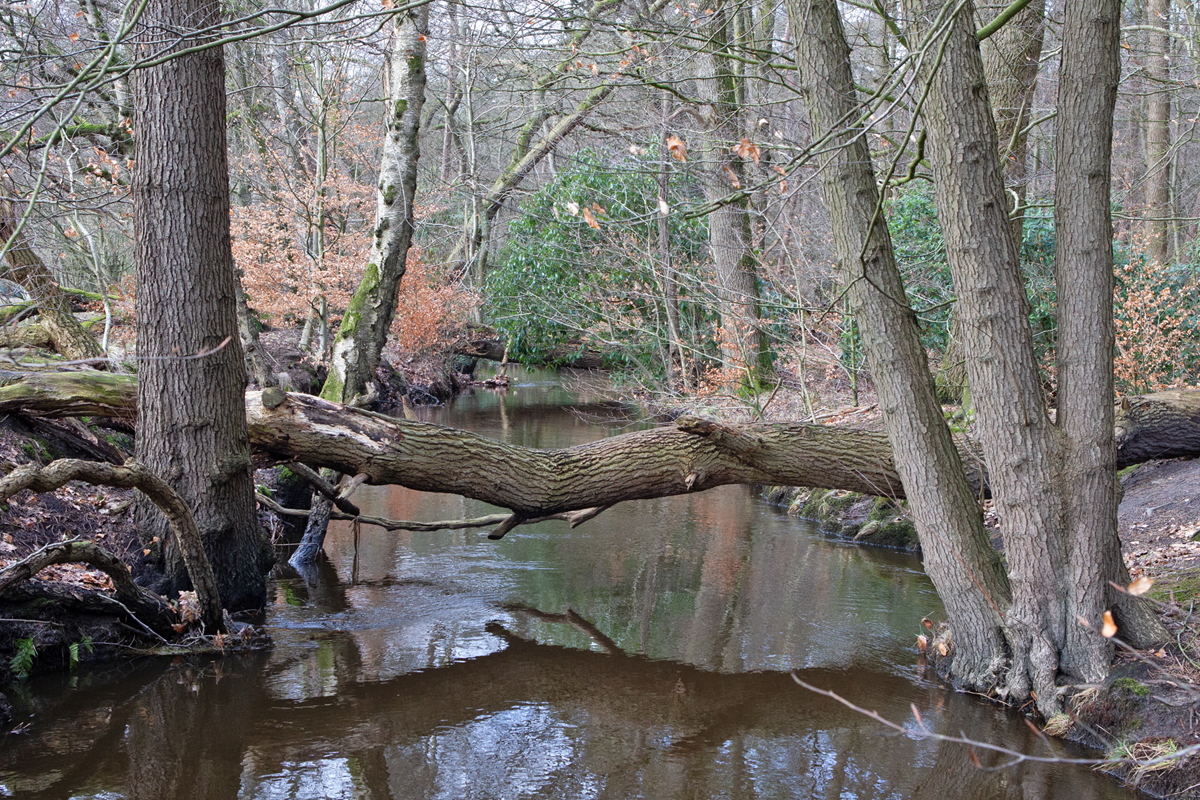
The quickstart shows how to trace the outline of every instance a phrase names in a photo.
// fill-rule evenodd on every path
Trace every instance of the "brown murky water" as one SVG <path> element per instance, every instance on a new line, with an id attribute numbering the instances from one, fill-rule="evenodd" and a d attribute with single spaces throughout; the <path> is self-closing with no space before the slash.
<path id="1" fill-rule="evenodd" d="M 884 732 L 878 724 L 795 685 L 788 671 L 908 726 L 915 727 L 914 706 L 929 727 L 1040 754 L 1050 753 L 1017 716 L 967 696 L 950 693 L 917 667 L 911 645 L 923 615 L 938 616 L 942 608 L 917 560 L 834 542 L 756 499 L 746 488 L 729 487 L 700 495 L 624 504 L 571 532 L 562 522 L 522 528 L 495 544 L 478 532 L 393 533 L 337 527 L 326 544 L 330 562 L 309 576 L 288 573 L 275 582 L 266 621 L 277 643 L 271 651 L 223 659 L 155 660 L 33 682 L 24 701 L 30 729 L 0 741 L 0 795 L 33 798 L 902 798 L 1116 798 L 1132 796 L 1084 767 L 1030 765 L 1001 771 L 980 771 L 963 749 Z M 534 374 L 503 396 L 481 392 L 427 417 L 534 447 L 563 446 L 619 432 L 624 420 Z M 354 497 L 367 512 L 415 520 L 477 515 L 487 507 L 458 497 L 366 488 Z"/>

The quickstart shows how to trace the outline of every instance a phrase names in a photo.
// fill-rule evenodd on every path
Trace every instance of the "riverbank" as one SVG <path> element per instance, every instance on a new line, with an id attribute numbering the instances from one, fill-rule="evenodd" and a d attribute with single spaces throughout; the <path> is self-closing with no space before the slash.
<path id="1" fill-rule="evenodd" d="M 1134 754 L 1185 747 L 1196 738 L 1191 723 L 1195 702 L 1189 699 L 1187 684 L 1196 679 L 1188 670 L 1189 620 L 1183 616 L 1172 621 L 1179 636 L 1179 647 L 1123 660 L 1106 689 L 1083 695 L 1075 707 L 1076 723 L 1071 733 L 1117 753 L 1123 749 Z M 1186 466 L 1146 465 L 1126 475 L 1126 503 L 1122 507 L 1124 540 L 1131 566 L 1159 579 L 1154 592 L 1169 602 L 1172 578 L 1194 548 L 1180 540 L 1191 524 L 1192 498 L 1180 493 L 1197 484 L 1188 462 L 1169 462 Z M 126 557 L 136 562 L 139 549 L 128 518 L 127 498 L 109 490 L 75 489 L 50 498 L 65 506 L 59 519 L 50 505 L 18 498 L 10 505 L 10 516 L 0 520 L 6 531 L 93 531 L 117 542 L 124 525 Z M 95 644 L 101 637 L 77 631 L 63 632 L 54 648 L 43 648 L 31 666 L 60 668 L 93 655 L 81 643 Z M 865 512 L 865 521 L 853 532 L 862 544 L 872 534 L 906 522 L 903 506 L 871 499 Z M 854 499 L 845 493 L 809 493 L 802 503 L 793 503 L 800 515 L 820 513 L 843 520 Z M 840 406 L 830 411 L 815 410 L 810 415 L 825 423 L 877 426 L 877 412 L 869 402 L 858 406 Z M 803 397 L 782 384 L 759 408 L 769 418 L 802 417 Z M 408 395 L 418 361 L 401 359 L 401 370 L 381 379 L 380 401 Z M 51 458 L 55 449 L 36 435 L 13 440 L 3 456 L 16 464 L 23 458 Z M 1177 781 L 1190 780 L 1185 769 L 1170 772 L 1153 770 L 1139 776 L 1145 786 L 1175 786 Z M 94 446 L 117 445 L 105 438 L 120 433 L 117 429 L 93 432 Z M 93 580 L 103 584 L 104 576 L 82 572 L 74 577 L 83 584 Z M 723 411 L 711 403 L 695 409 L 705 416 L 715 416 Z M 13 535 L 14 557 L 28 537 Z M 63 654 L 54 662 L 47 653 L 56 650 Z M 21 638 L 34 638 L 35 634 L 28 631 Z M 897 540 L 889 546 L 909 546 Z"/>

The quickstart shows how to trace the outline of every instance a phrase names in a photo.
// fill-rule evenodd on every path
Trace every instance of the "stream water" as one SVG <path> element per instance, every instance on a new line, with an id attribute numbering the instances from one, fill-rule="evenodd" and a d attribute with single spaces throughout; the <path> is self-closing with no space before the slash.
<path id="1" fill-rule="evenodd" d="M 835 542 L 760 500 L 744 486 L 694 495 L 622 504 L 574 530 L 557 521 L 517 529 L 497 543 L 477 531 L 410 533 L 332 526 L 323 568 L 303 577 L 287 571 L 273 583 L 265 622 L 276 643 L 270 651 L 213 659 L 155 659 L 34 680 L 14 703 L 28 714 L 28 732 L 0 740 L 0 795 L 33 798 L 889 798 L 1120 798 L 1133 796 L 1084 766 L 1027 764 L 998 771 L 979 770 L 966 749 L 898 733 L 795 684 L 788 671 L 916 731 L 919 725 L 1041 755 L 1087 756 L 1074 748 L 1042 742 L 1018 716 L 973 697 L 949 692 L 918 665 L 912 644 L 923 616 L 939 619 L 942 607 L 915 557 Z M 477 392 L 445 408 L 423 410 L 424 418 L 535 447 L 564 447 L 629 429 L 625 413 L 592 399 L 585 385 L 566 390 L 551 375 L 522 373 L 507 393 Z M 366 513 L 405 519 L 463 518 L 488 512 L 488 506 L 456 497 L 365 486 L 354 497 Z M 980 751 L 985 766 L 1005 760 Z"/>

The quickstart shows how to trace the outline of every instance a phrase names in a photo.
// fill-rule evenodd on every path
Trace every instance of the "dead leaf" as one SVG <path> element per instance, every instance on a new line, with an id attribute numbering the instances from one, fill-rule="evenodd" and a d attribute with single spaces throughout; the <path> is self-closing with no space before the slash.
<path id="1" fill-rule="evenodd" d="M 1118 629 L 1110 610 L 1106 610 L 1103 615 L 1103 620 L 1104 624 L 1101 633 L 1106 638 L 1111 638 L 1117 633 Z"/>
<path id="2" fill-rule="evenodd" d="M 724 168 L 724 169 L 734 187 L 740 189 L 741 187 L 741 183 L 735 172 L 727 165 Z"/>
<path id="3" fill-rule="evenodd" d="M 667 147 L 672 157 L 681 162 L 687 162 L 687 151 L 684 142 L 678 136 L 672 135 L 667 138 Z"/>
<path id="4" fill-rule="evenodd" d="M 606 209 L 597 203 L 593 202 L 591 208 L 598 214 L 607 214 Z"/>
<path id="5" fill-rule="evenodd" d="M 665 216 L 669 215 L 670 211 L 670 207 L 664 199 L 660 197 L 658 200 L 658 208 L 661 215 Z"/>
<path id="6" fill-rule="evenodd" d="M 945 642 L 939 642 L 937 645 L 937 649 L 939 654 L 944 657 L 948 655 L 949 650 Z"/>
<path id="7" fill-rule="evenodd" d="M 574 216 L 578 216 L 580 209 L 579 205 L 572 201 L 566 203 L 567 210 Z"/>
<path id="8" fill-rule="evenodd" d="M 921 620 L 921 625 L 928 630 L 932 630 L 934 626 L 931 620 L 927 616 Z"/>
<path id="9" fill-rule="evenodd" d="M 748 158 L 752 160 L 757 164 L 760 160 L 760 149 L 747 138 L 742 138 L 740 143 L 731 148 L 731 152 L 736 153 L 739 157 L 744 159 Z"/>
<path id="10" fill-rule="evenodd" d="M 918 653 L 925 653 L 928 648 L 928 637 L 923 634 L 917 636 L 917 647 Z"/>
<path id="11" fill-rule="evenodd" d="M 1143 576 L 1136 579 L 1129 584 L 1126 590 L 1130 595 L 1139 596 L 1144 595 L 1153 586 L 1154 581 L 1151 577 Z"/>
<path id="12" fill-rule="evenodd" d="M 600 230 L 601 227 L 590 208 L 584 207 L 582 213 L 586 223 L 595 230 Z"/>

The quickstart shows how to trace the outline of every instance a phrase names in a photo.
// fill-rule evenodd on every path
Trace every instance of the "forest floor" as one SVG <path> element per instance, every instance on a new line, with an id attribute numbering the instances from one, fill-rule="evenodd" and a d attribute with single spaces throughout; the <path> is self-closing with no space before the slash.
<path id="1" fill-rule="evenodd" d="M 1122 478 L 1124 493 L 1118 516 L 1124 556 L 1132 574 L 1155 579 L 1150 596 L 1158 602 L 1176 642 L 1155 653 L 1122 653 L 1105 691 L 1085 693 L 1074 708 L 1079 737 L 1114 752 L 1146 760 L 1200 741 L 1200 629 L 1191 608 L 1200 595 L 1200 459 L 1151 462 L 1126 471 Z M 129 563 L 136 577 L 150 567 L 133 525 L 131 492 L 75 483 L 53 494 L 20 493 L 0 509 L 0 569 L 52 541 L 78 536 L 94 539 Z M 768 400 L 754 408 L 736 396 L 713 393 L 686 401 L 689 412 L 732 419 L 757 417 L 770 420 L 814 419 L 825 424 L 878 428 L 882 424 L 869 386 L 861 387 L 854 404 L 849 385 L 837 374 L 810 374 L 807 381 L 787 372 Z M 415 358 L 392 352 L 380 376 L 389 386 L 380 395 L 390 413 L 400 413 L 400 394 L 428 402 L 464 388 L 467 378 L 446 367 L 445 357 Z M 0 419 L 0 463 L 47 462 L 56 457 L 88 457 L 62 450 L 62 442 L 42 428 L 16 417 Z M 1169 769 L 1125 767 L 1120 776 L 1155 796 L 1200 797 L 1200 756 Z M 300 356 L 295 332 L 282 331 L 263 336 L 277 371 L 288 373 L 296 391 L 317 391 L 321 370 Z M 98 571 L 68 565 L 53 567 L 38 577 L 72 581 L 93 588 L 108 588 L 110 579 Z M 32 635 L 28 630 L 0 631 L 0 678 L 9 678 L 8 660 L 16 637 Z M 132 437 L 111 430 L 100 435 L 127 455 Z M 282 531 L 274 515 L 264 514 L 264 522 L 276 535 Z M 55 660 L 48 657 L 37 669 L 56 668 Z M 661 399 L 651 404 L 664 411 Z"/>

